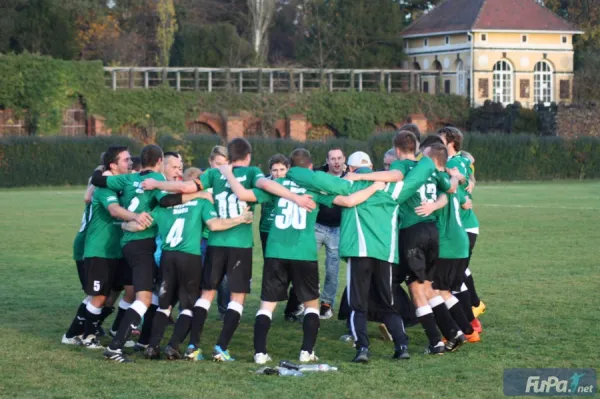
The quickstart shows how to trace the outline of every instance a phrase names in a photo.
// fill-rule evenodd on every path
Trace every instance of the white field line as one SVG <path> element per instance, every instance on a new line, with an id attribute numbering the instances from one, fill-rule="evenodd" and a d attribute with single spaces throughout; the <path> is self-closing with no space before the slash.
<path id="1" fill-rule="evenodd" d="M 593 210 L 600 211 L 600 208 L 590 207 L 575 207 L 563 206 L 541 205 L 528 205 L 506 204 L 482 203 L 477 203 L 474 208 L 481 207 L 514 208 L 520 208 L 543 209 L 552 209 L 575 210 Z"/>

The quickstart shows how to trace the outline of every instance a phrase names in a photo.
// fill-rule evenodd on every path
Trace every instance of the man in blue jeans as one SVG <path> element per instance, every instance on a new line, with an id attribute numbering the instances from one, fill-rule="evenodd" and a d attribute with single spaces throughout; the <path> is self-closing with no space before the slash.
<path id="1" fill-rule="evenodd" d="M 326 274 L 321 296 L 320 319 L 330 319 L 333 315 L 333 307 L 338 286 L 339 267 L 340 263 L 339 250 L 339 242 L 341 215 L 341 208 L 335 205 L 331 208 L 327 207 L 320 207 L 315 227 L 315 232 L 318 251 L 324 245 L 326 249 L 326 259 L 325 264 Z M 326 165 L 321 170 L 335 176 L 342 177 L 346 174 L 346 159 L 341 148 L 337 147 L 332 147 L 328 152 Z"/>

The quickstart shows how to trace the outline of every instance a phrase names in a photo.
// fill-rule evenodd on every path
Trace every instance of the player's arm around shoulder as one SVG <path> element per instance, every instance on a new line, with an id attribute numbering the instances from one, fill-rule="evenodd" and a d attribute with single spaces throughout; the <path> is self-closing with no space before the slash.
<path id="1" fill-rule="evenodd" d="M 233 173 L 233 168 L 229 163 L 218 168 L 218 171 L 226 178 L 229 185 L 233 193 L 237 196 L 239 200 L 246 202 L 257 202 L 257 199 L 252 189 L 247 189 L 238 181 Z M 261 179 L 257 180 L 260 181 Z"/>
<path id="2" fill-rule="evenodd" d="M 264 177 L 257 180 L 256 185 L 259 188 L 275 196 L 289 200 L 297 204 L 301 208 L 305 209 L 309 212 L 317 208 L 316 204 L 311 195 L 294 193 L 293 191 L 289 190 L 278 182 Z"/>
<path id="3" fill-rule="evenodd" d="M 333 202 L 336 205 L 344 207 L 354 207 L 359 205 L 366 201 L 374 194 L 378 191 L 384 189 L 387 184 L 378 180 L 369 186 L 350 195 L 346 196 L 336 196 Z"/>
<path id="4" fill-rule="evenodd" d="M 423 202 L 420 206 L 415 208 L 415 213 L 420 216 L 426 217 L 439 210 L 445 207 L 448 203 L 448 198 L 446 194 L 442 192 L 438 197 L 435 202 Z"/>
<path id="5" fill-rule="evenodd" d="M 355 173 L 351 172 L 344 176 L 344 179 L 352 181 L 368 181 L 385 182 L 390 183 L 403 181 L 404 177 L 404 173 L 400 170 L 396 169 L 391 169 L 388 171 L 381 171 L 369 173 Z"/>
<path id="6" fill-rule="evenodd" d="M 203 218 L 207 226 L 210 231 L 222 231 L 230 229 L 237 226 L 241 224 L 251 224 L 253 220 L 253 213 L 250 209 L 250 207 L 246 207 L 241 215 L 237 217 L 233 218 L 218 218 L 216 212 L 210 206 L 211 210 L 203 209 Z"/>

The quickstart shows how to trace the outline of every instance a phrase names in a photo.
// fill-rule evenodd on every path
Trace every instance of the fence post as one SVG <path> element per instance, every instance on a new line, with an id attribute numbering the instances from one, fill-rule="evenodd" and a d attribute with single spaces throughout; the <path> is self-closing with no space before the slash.
<path id="1" fill-rule="evenodd" d="M 388 74 L 387 91 L 389 93 L 391 93 L 392 89 L 392 76 L 391 72 L 389 73 Z"/>
<path id="2" fill-rule="evenodd" d="M 269 74 L 269 93 L 273 93 L 274 91 L 273 71 L 270 71 Z"/>
<path id="3" fill-rule="evenodd" d="M 164 84 L 168 84 L 167 68 L 163 68 L 162 71 L 162 83 Z"/>
<path id="4" fill-rule="evenodd" d="M 288 71 L 289 75 L 289 90 L 290 92 L 294 92 L 296 88 L 295 89 L 294 74 L 293 68 Z"/>
<path id="5" fill-rule="evenodd" d="M 134 69 L 132 68 L 129 69 L 129 74 L 128 78 L 129 82 L 129 88 L 132 89 L 134 88 Z"/>
<path id="6" fill-rule="evenodd" d="M 258 72 L 257 89 L 258 93 L 262 92 L 263 84 L 263 73 L 262 69 L 259 69 Z"/>
<path id="7" fill-rule="evenodd" d="M 195 91 L 198 91 L 199 89 L 199 70 L 200 69 L 196 68 L 194 70 L 194 87 Z"/>
<path id="8" fill-rule="evenodd" d="M 362 92 L 363 88 L 363 75 L 361 71 L 358 76 L 359 81 L 358 84 L 358 88 L 359 92 Z"/>
<path id="9" fill-rule="evenodd" d="M 239 73 L 239 93 L 242 93 L 243 91 L 243 73 L 241 70 Z"/>
<path id="10" fill-rule="evenodd" d="M 350 75 L 350 89 L 353 90 L 354 88 L 355 74 L 354 70 L 351 70 Z"/>
<path id="11" fill-rule="evenodd" d="M 410 92 L 417 91 L 416 88 L 416 80 L 417 78 L 416 73 L 411 71 L 410 74 L 410 79 L 409 90 Z"/>
<path id="12" fill-rule="evenodd" d="M 301 70 L 299 73 L 299 92 L 302 93 L 303 93 L 303 73 Z"/>
<path id="13" fill-rule="evenodd" d="M 112 87 L 113 91 L 116 91 L 117 87 L 117 74 L 116 70 L 113 70 L 111 74 L 112 82 Z"/>
<path id="14" fill-rule="evenodd" d="M 380 91 L 383 91 L 385 86 L 384 87 L 385 81 L 385 75 L 383 70 L 380 71 L 380 76 L 379 81 Z"/>
<path id="15" fill-rule="evenodd" d="M 329 72 L 328 75 L 329 87 L 329 91 L 332 92 L 333 90 L 333 76 L 332 72 Z"/>
<path id="16" fill-rule="evenodd" d="M 181 91 L 181 72 L 178 70 L 176 73 L 176 89 L 177 91 Z"/>
<path id="17" fill-rule="evenodd" d="M 149 75 L 148 71 L 144 71 L 144 88 L 147 89 L 149 88 Z"/>
<path id="18" fill-rule="evenodd" d="M 230 68 L 226 68 L 226 72 L 225 70 L 226 76 L 226 89 L 231 92 L 233 91 L 233 87 L 231 79 L 231 72 Z"/>
<path id="19" fill-rule="evenodd" d="M 208 71 L 208 80 L 207 84 L 208 88 L 208 92 L 212 92 L 212 71 Z"/>

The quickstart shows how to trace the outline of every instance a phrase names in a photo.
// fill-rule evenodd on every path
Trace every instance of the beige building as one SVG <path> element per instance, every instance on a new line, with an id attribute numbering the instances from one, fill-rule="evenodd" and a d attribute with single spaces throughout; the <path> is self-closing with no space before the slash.
<path id="1" fill-rule="evenodd" d="M 405 68 L 430 72 L 421 74 L 420 91 L 450 93 L 468 96 L 475 107 L 481 105 L 487 100 L 508 104 L 518 101 L 525 107 L 533 107 L 535 103 L 570 102 L 572 98 L 573 60 L 573 35 L 584 33 L 533 0 L 446 0 L 409 26 L 403 33 L 405 51 L 408 57 Z"/>

